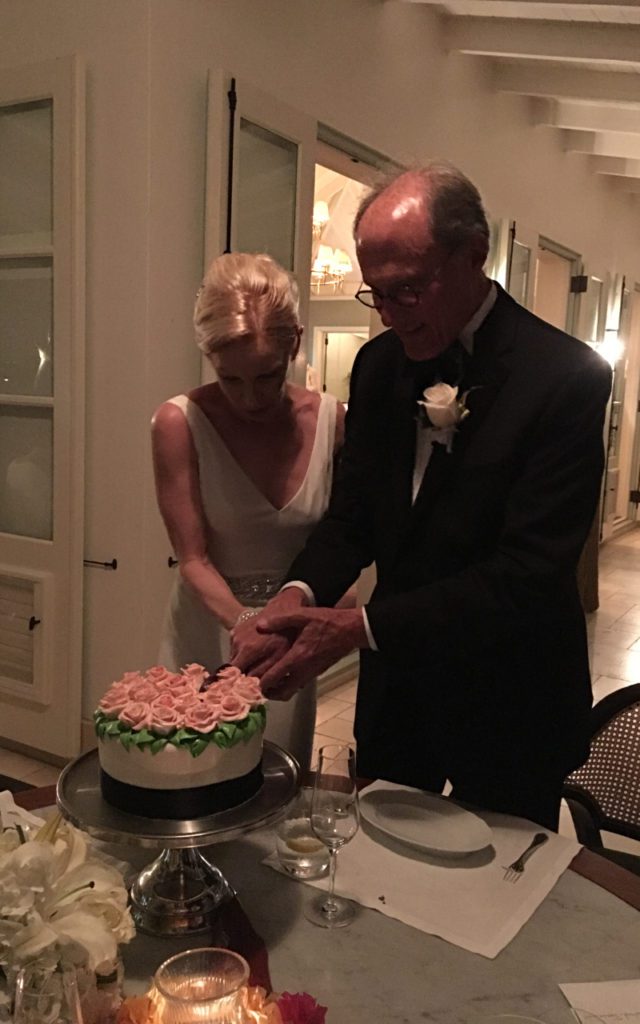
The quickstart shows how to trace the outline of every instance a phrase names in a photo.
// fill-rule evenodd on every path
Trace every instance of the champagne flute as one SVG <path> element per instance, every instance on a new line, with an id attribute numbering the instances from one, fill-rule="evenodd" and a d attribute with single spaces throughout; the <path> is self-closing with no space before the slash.
<path id="1" fill-rule="evenodd" d="M 352 839 L 359 827 L 359 808 L 355 772 L 355 751 L 347 745 L 329 744 L 321 747 L 311 802 L 311 827 L 316 836 L 327 846 L 330 856 L 330 885 L 328 894 L 320 892 L 307 906 L 304 914 L 312 923 L 327 928 L 343 927 L 351 923 L 355 913 L 353 902 L 335 896 L 335 877 L 337 850 Z"/>
<path id="2" fill-rule="evenodd" d="M 37 961 L 19 970 L 16 978 L 14 1007 L 12 1021 L 16 1024 L 83 1024 L 83 1019 L 75 969 L 57 969 L 49 971 L 38 967 Z"/>

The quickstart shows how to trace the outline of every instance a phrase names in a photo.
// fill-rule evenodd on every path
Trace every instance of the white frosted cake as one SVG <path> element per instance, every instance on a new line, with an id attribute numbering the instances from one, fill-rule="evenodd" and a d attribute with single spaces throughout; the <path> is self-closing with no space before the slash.
<path id="1" fill-rule="evenodd" d="M 262 785 L 262 745 L 266 714 L 258 678 L 243 675 L 236 667 L 223 668 L 213 679 L 202 666 L 193 664 L 175 674 L 158 665 L 144 673 L 130 672 L 112 684 L 102 699 L 94 715 L 101 772 L 101 788 L 104 799 L 120 809 L 148 817 L 178 819 L 196 818 L 235 806 L 252 797 Z"/>

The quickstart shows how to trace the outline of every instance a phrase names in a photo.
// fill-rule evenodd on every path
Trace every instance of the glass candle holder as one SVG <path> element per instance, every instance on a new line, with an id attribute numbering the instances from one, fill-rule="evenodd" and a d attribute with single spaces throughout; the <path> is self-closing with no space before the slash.
<path id="1" fill-rule="evenodd" d="M 154 999 L 161 1024 L 199 1024 L 203 1022 L 214 1022 L 218 1024 L 243 1024 L 245 1019 L 243 1007 L 245 987 L 249 976 L 249 966 L 241 956 L 229 950 L 215 947 L 206 947 L 186 951 L 172 957 L 160 965 L 154 976 Z"/>

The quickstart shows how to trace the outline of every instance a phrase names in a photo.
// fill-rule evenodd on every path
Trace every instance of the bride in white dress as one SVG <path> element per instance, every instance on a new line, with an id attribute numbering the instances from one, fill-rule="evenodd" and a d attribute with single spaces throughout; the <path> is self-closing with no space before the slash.
<path id="1" fill-rule="evenodd" d="M 197 299 L 194 317 L 196 340 L 215 370 L 218 380 L 163 403 L 153 416 L 152 437 L 158 504 L 180 566 L 165 621 L 158 662 L 175 671 L 189 662 L 199 662 L 212 671 L 229 658 L 231 632 L 247 628 L 252 609 L 261 607 L 278 590 L 289 565 L 326 509 L 331 485 L 334 456 L 342 440 L 344 409 L 332 396 L 312 392 L 286 381 L 288 366 L 298 353 L 302 331 L 298 318 L 297 288 L 291 277 L 268 255 L 226 254 L 212 261 Z M 310 764 L 315 719 L 316 687 L 311 684 L 286 703 L 270 701 L 266 737 L 292 752 L 304 769 Z"/>

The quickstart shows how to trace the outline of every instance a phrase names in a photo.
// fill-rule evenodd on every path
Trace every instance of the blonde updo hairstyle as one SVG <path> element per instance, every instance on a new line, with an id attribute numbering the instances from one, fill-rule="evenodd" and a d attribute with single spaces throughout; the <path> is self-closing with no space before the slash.
<path id="1" fill-rule="evenodd" d="M 285 348 L 294 348 L 300 333 L 298 314 L 298 289 L 293 277 L 267 254 L 228 253 L 214 259 L 206 273 L 195 303 L 194 320 L 196 342 L 203 353 L 209 356 L 235 340 L 255 339 L 261 344 L 273 339 Z"/>

